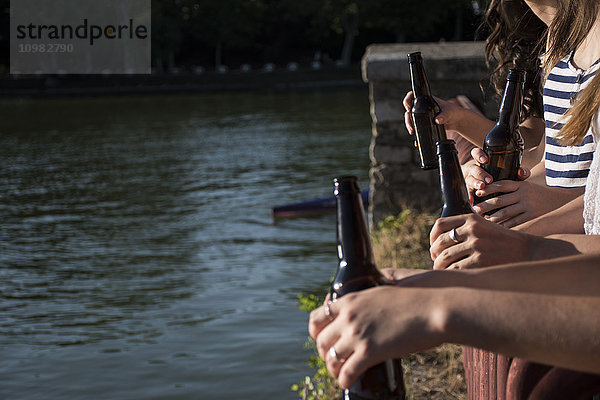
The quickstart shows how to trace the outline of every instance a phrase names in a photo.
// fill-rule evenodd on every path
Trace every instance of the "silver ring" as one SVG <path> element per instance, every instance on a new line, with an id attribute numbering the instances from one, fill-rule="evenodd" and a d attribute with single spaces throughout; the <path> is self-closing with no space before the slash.
<path id="1" fill-rule="evenodd" d="M 452 241 L 456 243 L 460 243 L 460 239 L 459 241 L 458 236 L 456 229 L 457 228 L 454 228 L 449 232 L 449 236 Z"/>
<path id="2" fill-rule="evenodd" d="M 340 358 L 337 353 L 334 347 L 335 346 L 331 346 L 329 350 L 329 355 L 334 358 L 339 362 L 344 363 L 345 361 L 345 359 Z"/>
<path id="3" fill-rule="evenodd" d="M 334 318 L 332 314 L 330 309 L 330 305 L 332 302 L 333 301 L 328 301 L 325 306 L 325 314 L 331 322 Z"/>

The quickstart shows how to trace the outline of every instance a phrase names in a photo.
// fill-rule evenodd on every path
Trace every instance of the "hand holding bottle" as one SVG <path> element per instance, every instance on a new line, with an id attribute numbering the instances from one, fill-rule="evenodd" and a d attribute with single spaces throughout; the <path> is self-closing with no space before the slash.
<path id="1" fill-rule="evenodd" d="M 397 358 L 427 348 L 441 344 L 433 316 L 434 296 L 423 297 L 420 289 L 400 288 L 393 286 L 381 286 L 359 292 L 349 293 L 333 303 L 321 307 L 311 312 L 309 324 L 309 333 L 316 341 L 319 354 L 326 362 L 329 371 L 342 388 L 349 388 L 367 369 L 392 357 Z M 336 355 L 330 354 L 331 348 L 335 348 Z"/>
<path id="2" fill-rule="evenodd" d="M 564 190 L 539 185 L 527 181 L 531 174 L 528 169 L 521 167 L 518 172 L 519 181 L 505 180 L 494 182 L 492 176 L 480 166 L 488 161 L 487 155 L 482 149 L 476 148 L 470 152 L 474 160 L 463 167 L 466 183 L 471 201 L 475 195 L 481 197 L 491 195 L 498 196 L 481 202 L 472 208 L 480 215 L 487 214 L 486 218 L 507 228 L 512 228 L 545 214 L 558 207 L 565 201 L 567 194 L 563 194 Z"/>
<path id="3" fill-rule="evenodd" d="M 537 242 L 545 238 L 511 230 L 487 220 L 476 214 L 461 215 L 438 219 L 430 232 L 430 251 L 431 257 L 434 262 L 433 269 L 466 269 L 483 267 L 533 259 L 533 255 L 538 246 Z"/>
<path id="4" fill-rule="evenodd" d="M 494 124 L 494 122 L 486 118 L 476 106 L 465 96 L 460 95 L 447 101 L 434 96 L 441 108 L 441 112 L 436 116 L 435 123 L 444 125 L 447 131 L 455 131 L 469 140 L 478 143 L 482 142 L 485 134 Z M 405 96 L 403 100 L 403 105 L 406 111 L 404 115 L 406 128 L 409 134 L 414 135 L 414 129 L 411 118 L 410 112 L 413 106 L 414 100 L 413 92 L 409 91 Z"/>

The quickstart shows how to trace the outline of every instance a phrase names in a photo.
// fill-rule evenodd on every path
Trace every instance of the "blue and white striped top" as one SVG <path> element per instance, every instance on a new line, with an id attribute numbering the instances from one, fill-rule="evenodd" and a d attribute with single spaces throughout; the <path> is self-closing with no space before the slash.
<path id="1" fill-rule="evenodd" d="M 546 142 L 545 147 L 545 157 L 546 181 L 549 186 L 555 186 L 567 188 L 572 188 L 585 186 L 596 145 L 590 128 L 581 144 L 573 146 L 562 146 L 557 139 L 558 133 L 569 118 L 560 119 L 572 106 L 577 94 L 587 86 L 600 67 L 600 59 L 587 70 L 578 69 L 571 63 L 572 55 L 562 60 L 553 68 L 544 85 L 543 94 Z"/>

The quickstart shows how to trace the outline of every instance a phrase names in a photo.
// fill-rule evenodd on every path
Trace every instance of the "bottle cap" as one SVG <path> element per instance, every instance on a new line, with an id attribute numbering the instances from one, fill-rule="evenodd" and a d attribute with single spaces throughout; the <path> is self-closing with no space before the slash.
<path id="1" fill-rule="evenodd" d="M 423 60 L 421 53 L 422 52 L 411 52 L 413 53 L 408 53 L 408 62 L 410 63 L 414 63 L 419 62 Z"/>
<path id="2" fill-rule="evenodd" d="M 338 195 L 342 193 L 360 192 L 360 190 L 358 182 L 358 178 L 355 176 L 342 176 L 334 178 L 334 195 Z"/>
<path id="3" fill-rule="evenodd" d="M 519 82 L 524 82 L 525 80 L 525 75 L 526 75 L 525 71 L 518 69 L 509 69 L 508 75 L 507 76 L 507 80 L 521 83 Z"/>

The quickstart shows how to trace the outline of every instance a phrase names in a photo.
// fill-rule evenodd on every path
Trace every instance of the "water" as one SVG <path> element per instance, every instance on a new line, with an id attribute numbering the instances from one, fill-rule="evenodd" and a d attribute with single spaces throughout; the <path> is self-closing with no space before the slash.
<path id="1" fill-rule="evenodd" d="M 297 294 L 322 291 L 335 269 L 335 216 L 273 221 L 269 210 L 275 205 L 331 195 L 333 177 L 340 174 L 357 174 L 365 188 L 367 184 L 370 123 L 366 90 L 353 90 L 275 94 L 256 93 L 142 97 L 0 101 L 0 399 L 296 399 L 289 387 L 311 372 L 304 362 L 310 354 L 303 346 L 307 336 L 307 314 L 297 308 Z"/>

